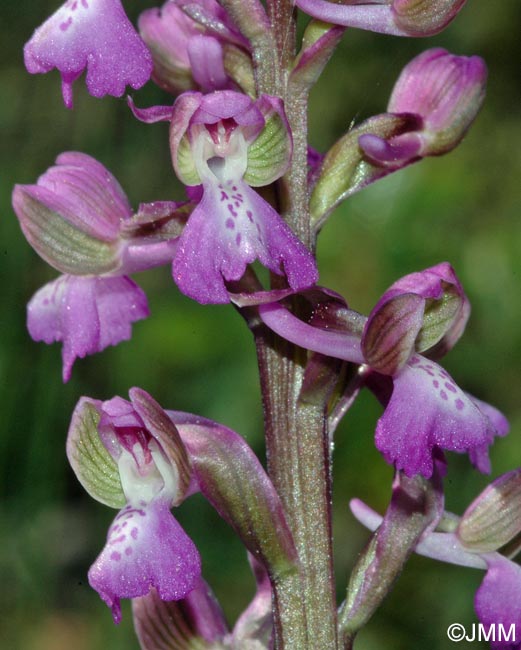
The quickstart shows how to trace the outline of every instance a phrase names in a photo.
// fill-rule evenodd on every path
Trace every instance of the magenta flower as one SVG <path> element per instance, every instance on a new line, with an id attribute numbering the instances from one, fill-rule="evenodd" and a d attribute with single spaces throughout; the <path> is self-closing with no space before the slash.
<path id="1" fill-rule="evenodd" d="M 170 138 L 174 168 L 180 179 L 189 186 L 202 185 L 202 198 L 190 217 L 180 239 L 173 265 L 173 276 L 182 292 L 202 303 L 222 303 L 230 301 L 225 281 L 239 280 L 244 273 L 247 265 L 257 259 L 274 273 L 286 275 L 289 285 L 294 289 L 301 289 L 316 283 L 317 271 L 313 257 L 273 208 L 250 187 L 268 185 L 281 176 L 287 168 L 291 153 L 291 140 L 280 100 L 265 95 L 255 102 L 245 95 L 230 91 L 221 91 L 204 96 L 199 93 L 184 93 L 174 104 Z"/>
<path id="2" fill-rule="evenodd" d="M 352 331 L 344 327 L 343 331 L 327 323 L 319 327 L 306 324 L 276 303 L 261 305 L 259 309 L 263 321 L 279 335 L 304 348 L 364 366 L 364 380 L 386 407 L 377 424 L 375 439 L 376 446 L 388 462 L 409 476 L 420 474 L 428 478 L 433 474 L 433 454 L 437 448 L 460 452 L 468 452 L 472 461 L 481 472 L 490 472 L 488 448 L 496 435 L 506 435 L 509 425 L 501 413 L 492 407 L 472 398 L 461 390 L 447 372 L 431 359 L 417 353 L 425 351 L 427 355 L 436 357 L 450 349 L 462 333 L 469 311 L 468 301 L 450 265 L 445 263 L 401 279 L 384 294 L 361 329 L 361 316 L 351 311 Z"/>
<path id="3" fill-rule="evenodd" d="M 296 0 L 295 4 L 301 9 L 313 17 L 323 21 L 345 26 L 398 36 L 421 37 L 434 35 L 441 31 L 454 19 L 465 3 L 465 0 L 346 0 L 340 4 L 326 0 Z"/>
<path id="4" fill-rule="evenodd" d="M 89 582 L 111 609 L 116 624 L 121 620 L 120 599 L 147 595 L 153 587 L 162 600 L 177 600 L 183 598 L 199 584 L 201 575 L 201 561 L 196 547 L 171 514 L 170 509 L 184 498 L 189 483 L 189 468 L 186 454 L 174 427 L 160 408 L 149 396 L 133 388 L 130 392 L 131 403 L 118 397 L 104 403 L 82 397 L 73 415 L 67 443 L 68 458 L 80 481 L 84 482 L 87 476 L 81 455 L 84 451 L 80 437 L 86 416 L 99 418 L 97 429 L 102 445 L 99 450 L 106 458 L 107 467 L 117 466 L 117 479 L 126 501 L 110 528 L 105 546 L 89 571 Z M 114 505 L 91 489 L 91 495 L 109 505 Z"/>
<path id="5" fill-rule="evenodd" d="M 13 206 L 25 236 L 41 257 L 64 275 L 46 285 L 35 294 L 28 305 L 28 328 L 33 340 L 48 342 L 62 341 L 63 379 L 68 382 L 74 361 L 130 338 L 132 323 L 147 317 L 149 313 L 145 294 L 126 274 L 171 262 L 175 251 L 175 238 L 145 240 L 132 234 L 133 213 L 127 198 L 117 181 L 103 165 L 86 154 L 67 152 L 57 157 L 56 164 L 40 177 L 36 185 L 16 185 L 13 194 Z M 145 215 L 154 211 L 175 211 L 176 203 L 160 203 L 152 206 L 141 206 L 141 213 Z"/>
<path id="6" fill-rule="evenodd" d="M 67 0 L 46 22 L 37 29 L 24 48 L 24 59 L 27 70 L 31 73 L 45 73 L 56 67 L 61 74 L 63 99 L 66 106 L 72 109 L 72 83 L 87 69 L 86 83 L 89 93 L 97 98 L 107 95 L 122 96 L 127 84 L 136 90 L 147 82 L 152 72 L 152 56 L 128 19 L 119 0 Z"/>

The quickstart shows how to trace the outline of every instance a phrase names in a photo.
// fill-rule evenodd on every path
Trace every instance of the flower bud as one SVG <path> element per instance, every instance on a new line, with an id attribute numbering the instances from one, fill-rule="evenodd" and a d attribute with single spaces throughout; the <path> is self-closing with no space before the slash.
<path id="1" fill-rule="evenodd" d="M 420 133 L 422 144 L 420 155 L 438 155 L 451 150 L 461 141 L 477 114 L 484 99 L 487 71 L 484 61 L 478 56 L 466 57 L 453 55 L 441 48 L 434 48 L 424 52 L 411 61 L 403 70 L 393 90 L 388 106 L 388 111 L 392 113 L 415 113 L 423 119 L 423 127 Z"/>
<path id="2" fill-rule="evenodd" d="M 340 25 L 391 35 L 413 37 L 422 37 L 434 35 L 440 32 L 453 20 L 464 5 L 464 0 L 347 0 L 341 3 L 337 3 L 326 0 L 296 0 L 297 7 L 314 17 L 324 21 Z"/>

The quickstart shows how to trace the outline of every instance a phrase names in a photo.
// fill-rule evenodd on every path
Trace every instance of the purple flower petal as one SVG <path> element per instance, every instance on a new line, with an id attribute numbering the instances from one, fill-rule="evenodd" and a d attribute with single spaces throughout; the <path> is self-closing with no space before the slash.
<path id="1" fill-rule="evenodd" d="M 40 289 L 29 302 L 27 323 L 30 335 L 35 340 L 50 343 L 60 340 L 63 344 L 62 354 L 63 362 L 63 381 L 69 381 L 74 360 L 102 350 L 107 346 L 116 344 L 131 337 L 131 323 L 147 317 L 149 313 L 145 293 L 127 276 L 115 277 L 83 277 L 63 275 Z"/>
<path id="2" fill-rule="evenodd" d="M 509 423 L 505 416 L 497 409 L 491 405 L 470 395 L 468 396 L 476 405 L 486 418 L 487 417 L 498 436 L 502 437 L 508 434 L 510 428 Z M 469 452 L 469 456 L 472 464 L 484 473 L 490 473 L 491 469 L 488 451 L 488 443 L 480 447 L 477 447 Z"/>
<path id="3" fill-rule="evenodd" d="M 171 514 L 167 503 L 156 500 L 145 506 L 134 507 L 130 504 L 120 511 L 109 530 L 106 545 L 89 571 L 89 582 L 111 609 L 115 622 L 119 623 L 121 619 L 120 599 L 144 596 L 155 586 L 161 600 L 178 600 L 184 597 L 199 584 L 201 566 L 199 554 L 195 546 Z"/>
<path id="4" fill-rule="evenodd" d="M 496 553 L 485 555 L 488 566 L 488 570 L 482 583 L 475 596 L 475 609 L 479 619 L 487 630 L 493 625 L 497 635 L 502 625 L 505 633 L 502 639 L 491 637 L 491 647 L 495 650 L 516 650 L 520 647 L 521 635 L 521 566 Z M 510 634 L 512 624 L 515 628 L 515 634 Z M 504 640 L 507 634 L 509 640 Z"/>
<path id="5" fill-rule="evenodd" d="M 446 371 L 435 363 L 417 354 L 393 380 L 393 391 L 389 402 L 377 425 L 375 440 L 376 445 L 389 463 L 394 463 L 397 469 L 404 470 L 407 475 L 422 474 L 428 478 L 433 473 L 433 461 L 432 454 L 435 447 L 458 452 L 468 452 L 490 445 L 495 434 L 491 422 L 471 399 L 459 388 Z M 486 469 L 478 465 L 479 470 Z"/>
<path id="6" fill-rule="evenodd" d="M 189 41 L 187 48 L 192 74 L 195 81 L 204 93 L 209 93 L 213 91 L 223 89 L 230 85 L 229 80 L 224 68 L 223 51 L 222 46 L 216 38 L 209 36 L 200 35 L 192 37 Z"/>
<path id="7" fill-rule="evenodd" d="M 277 274 L 285 273 L 291 288 L 297 290 L 313 285 L 317 279 L 316 267 L 311 253 L 296 237 L 289 227 L 268 203 L 242 181 L 225 181 L 218 183 L 217 178 L 215 183 L 205 183 L 202 201 L 192 214 L 180 238 L 173 266 L 173 276 L 181 291 L 202 303 L 221 303 L 230 302 L 224 280 L 232 281 L 237 280 L 243 275 L 247 265 L 257 259 L 265 266 Z"/>
<path id="8" fill-rule="evenodd" d="M 54 68 L 58 69 L 62 78 L 63 99 L 68 108 L 72 108 L 72 83 L 87 69 L 86 83 L 89 93 L 97 98 L 105 95 L 122 96 L 127 84 L 136 89 L 148 81 L 152 72 L 152 58 L 147 48 L 129 21 L 119 0 L 69 0 L 37 29 L 24 49 L 25 66 L 30 73 L 45 73 Z"/>

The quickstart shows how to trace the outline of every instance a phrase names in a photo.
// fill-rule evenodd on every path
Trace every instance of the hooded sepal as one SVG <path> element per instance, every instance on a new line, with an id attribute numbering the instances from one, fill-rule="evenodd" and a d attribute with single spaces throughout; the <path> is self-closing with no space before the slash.
<path id="1" fill-rule="evenodd" d="M 126 501 L 121 482 L 117 463 L 105 447 L 99 436 L 98 427 L 101 416 L 101 401 L 82 397 L 74 409 L 67 437 L 66 451 L 68 460 L 80 483 L 91 497 L 112 508 L 121 508 L 125 505 Z"/>
<path id="2" fill-rule="evenodd" d="M 421 143 L 420 156 L 439 155 L 452 150 L 459 144 L 474 120 L 484 100 L 487 74 L 487 69 L 484 60 L 477 56 L 467 57 L 454 55 L 442 48 L 433 48 L 423 52 L 412 60 L 402 71 L 393 89 L 387 109 L 391 113 L 412 113 L 421 117 L 423 124 L 418 133 Z M 394 143 L 398 144 L 400 138 L 395 138 Z"/>
<path id="3" fill-rule="evenodd" d="M 62 275 L 37 291 L 30 301 L 27 308 L 27 326 L 33 340 L 47 343 L 62 342 L 63 382 L 69 381 L 75 360 L 100 351 L 109 346 L 131 338 L 131 326 L 133 322 L 146 318 L 149 314 L 147 300 L 143 291 L 127 276 L 114 277 L 80 276 Z"/>
<path id="4" fill-rule="evenodd" d="M 423 352 L 428 351 L 429 357 L 441 356 L 453 346 L 462 334 L 470 312 L 470 304 L 451 266 L 447 263 L 441 263 L 426 270 L 408 275 L 395 282 L 383 295 L 368 317 L 362 341 L 362 348 L 368 364 L 375 370 L 384 374 L 393 375 L 403 367 L 414 352 Z"/>
<path id="5" fill-rule="evenodd" d="M 162 600 L 178 600 L 184 597 L 198 585 L 201 573 L 201 561 L 196 547 L 171 514 L 169 500 L 153 499 L 150 503 L 128 504 L 119 512 L 109 530 L 105 547 L 88 572 L 89 583 L 112 610 L 114 621 L 119 624 L 121 617 L 120 599 L 144 596 L 154 587 Z"/>
<path id="6" fill-rule="evenodd" d="M 142 650 L 169 650 L 174 647 L 178 650 L 191 650 L 195 647 L 217 650 L 226 647 L 220 643 L 228 632 L 222 611 L 214 595 L 205 581 L 201 578 L 198 584 L 185 598 L 173 601 L 163 601 L 154 587 L 147 595 L 132 600 L 132 607 L 135 630 Z"/>
<path id="7" fill-rule="evenodd" d="M 484 553 L 497 550 L 506 545 L 521 532 L 521 469 L 516 469 L 501 476 L 488 485 L 485 489 L 468 507 L 460 520 L 456 533 L 459 539 L 464 546 L 473 552 Z"/>
<path id="8" fill-rule="evenodd" d="M 24 59 L 27 70 L 31 73 L 45 73 L 56 67 L 61 74 L 63 101 L 68 108 L 72 108 L 72 83 L 87 69 L 86 83 L 89 93 L 97 98 L 107 95 L 122 96 L 127 84 L 136 89 L 144 85 L 150 77 L 152 70 L 152 56 L 128 19 L 119 0 L 69 0 L 38 28 L 24 48 Z"/>
<path id="9" fill-rule="evenodd" d="M 57 157 L 56 165 L 48 169 L 38 180 L 36 185 L 16 185 L 13 192 L 13 207 L 26 238 L 41 257 L 59 271 L 76 275 L 99 274 L 115 271 L 120 264 L 120 242 L 119 237 L 121 222 L 131 217 L 132 212 L 128 199 L 115 178 L 103 165 L 90 156 L 75 152 L 66 152 Z"/>

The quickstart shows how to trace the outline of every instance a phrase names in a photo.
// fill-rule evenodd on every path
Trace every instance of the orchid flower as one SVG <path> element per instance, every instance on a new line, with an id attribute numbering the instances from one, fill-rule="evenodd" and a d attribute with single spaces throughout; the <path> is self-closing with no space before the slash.
<path id="1" fill-rule="evenodd" d="M 430 358 L 440 356 L 453 346 L 463 331 L 469 312 L 469 303 L 451 266 L 444 263 L 420 272 L 406 276 L 393 285 L 382 297 L 367 319 L 348 309 L 347 320 L 351 319 L 353 326 L 344 326 L 343 331 L 324 322 L 321 327 L 305 324 L 278 303 L 260 305 L 259 312 L 264 323 L 282 337 L 304 348 L 361 365 L 363 379 L 385 405 L 385 410 L 377 424 L 375 440 L 377 447 L 387 461 L 410 476 L 421 474 L 428 478 L 433 473 L 433 454 L 436 448 L 469 453 L 472 461 L 481 472 L 490 472 L 488 449 L 495 435 L 506 435 L 509 425 L 499 411 L 463 392 L 445 370 Z"/>
<path id="2" fill-rule="evenodd" d="M 176 232 L 145 237 L 139 235 L 156 218 L 175 213 L 178 204 L 167 202 L 140 206 L 138 214 L 134 216 L 127 198 L 116 179 L 102 164 L 89 156 L 74 151 L 59 155 L 55 164 L 39 178 L 36 185 L 16 185 L 13 192 L 13 206 L 27 240 L 45 261 L 64 274 L 37 291 L 28 305 L 28 328 L 33 340 L 49 343 L 62 341 L 63 379 L 69 381 L 74 361 L 130 338 L 132 323 L 149 315 L 147 300 L 143 291 L 129 278 L 127 274 L 171 262 L 175 251 Z"/>
<path id="3" fill-rule="evenodd" d="M 111 609 L 116 624 L 121 620 L 120 599 L 144 596 L 154 587 L 162 600 L 177 600 L 183 598 L 199 584 L 201 571 L 200 557 L 196 547 L 171 514 L 170 508 L 182 501 L 189 487 L 191 472 L 186 452 L 175 427 L 157 404 L 149 396 L 138 389 L 131 389 L 130 402 L 118 397 L 105 402 L 82 397 L 74 411 L 67 441 L 68 458 L 80 481 L 92 496 L 106 505 L 121 508 L 109 530 L 105 546 L 89 571 L 89 582 Z M 105 477 L 89 470 L 88 445 L 103 461 L 105 469 Z"/>
<path id="4" fill-rule="evenodd" d="M 291 138 L 280 100 L 264 95 L 255 102 L 245 95 L 230 91 L 220 91 L 205 96 L 195 92 L 182 94 L 175 103 L 171 120 L 170 140 L 174 167 L 179 178 L 188 186 L 202 185 L 202 198 L 190 217 L 181 237 L 173 264 L 173 276 L 182 292 L 202 303 L 222 303 L 230 301 L 224 281 L 239 280 L 244 273 L 247 265 L 257 259 L 275 274 L 285 274 L 291 288 L 300 289 L 313 285 L 317 278 L 317 269 L 312 255 L 273 208 L 250 187 L 269 185 L 287 170 L 291 153 Z"/>

